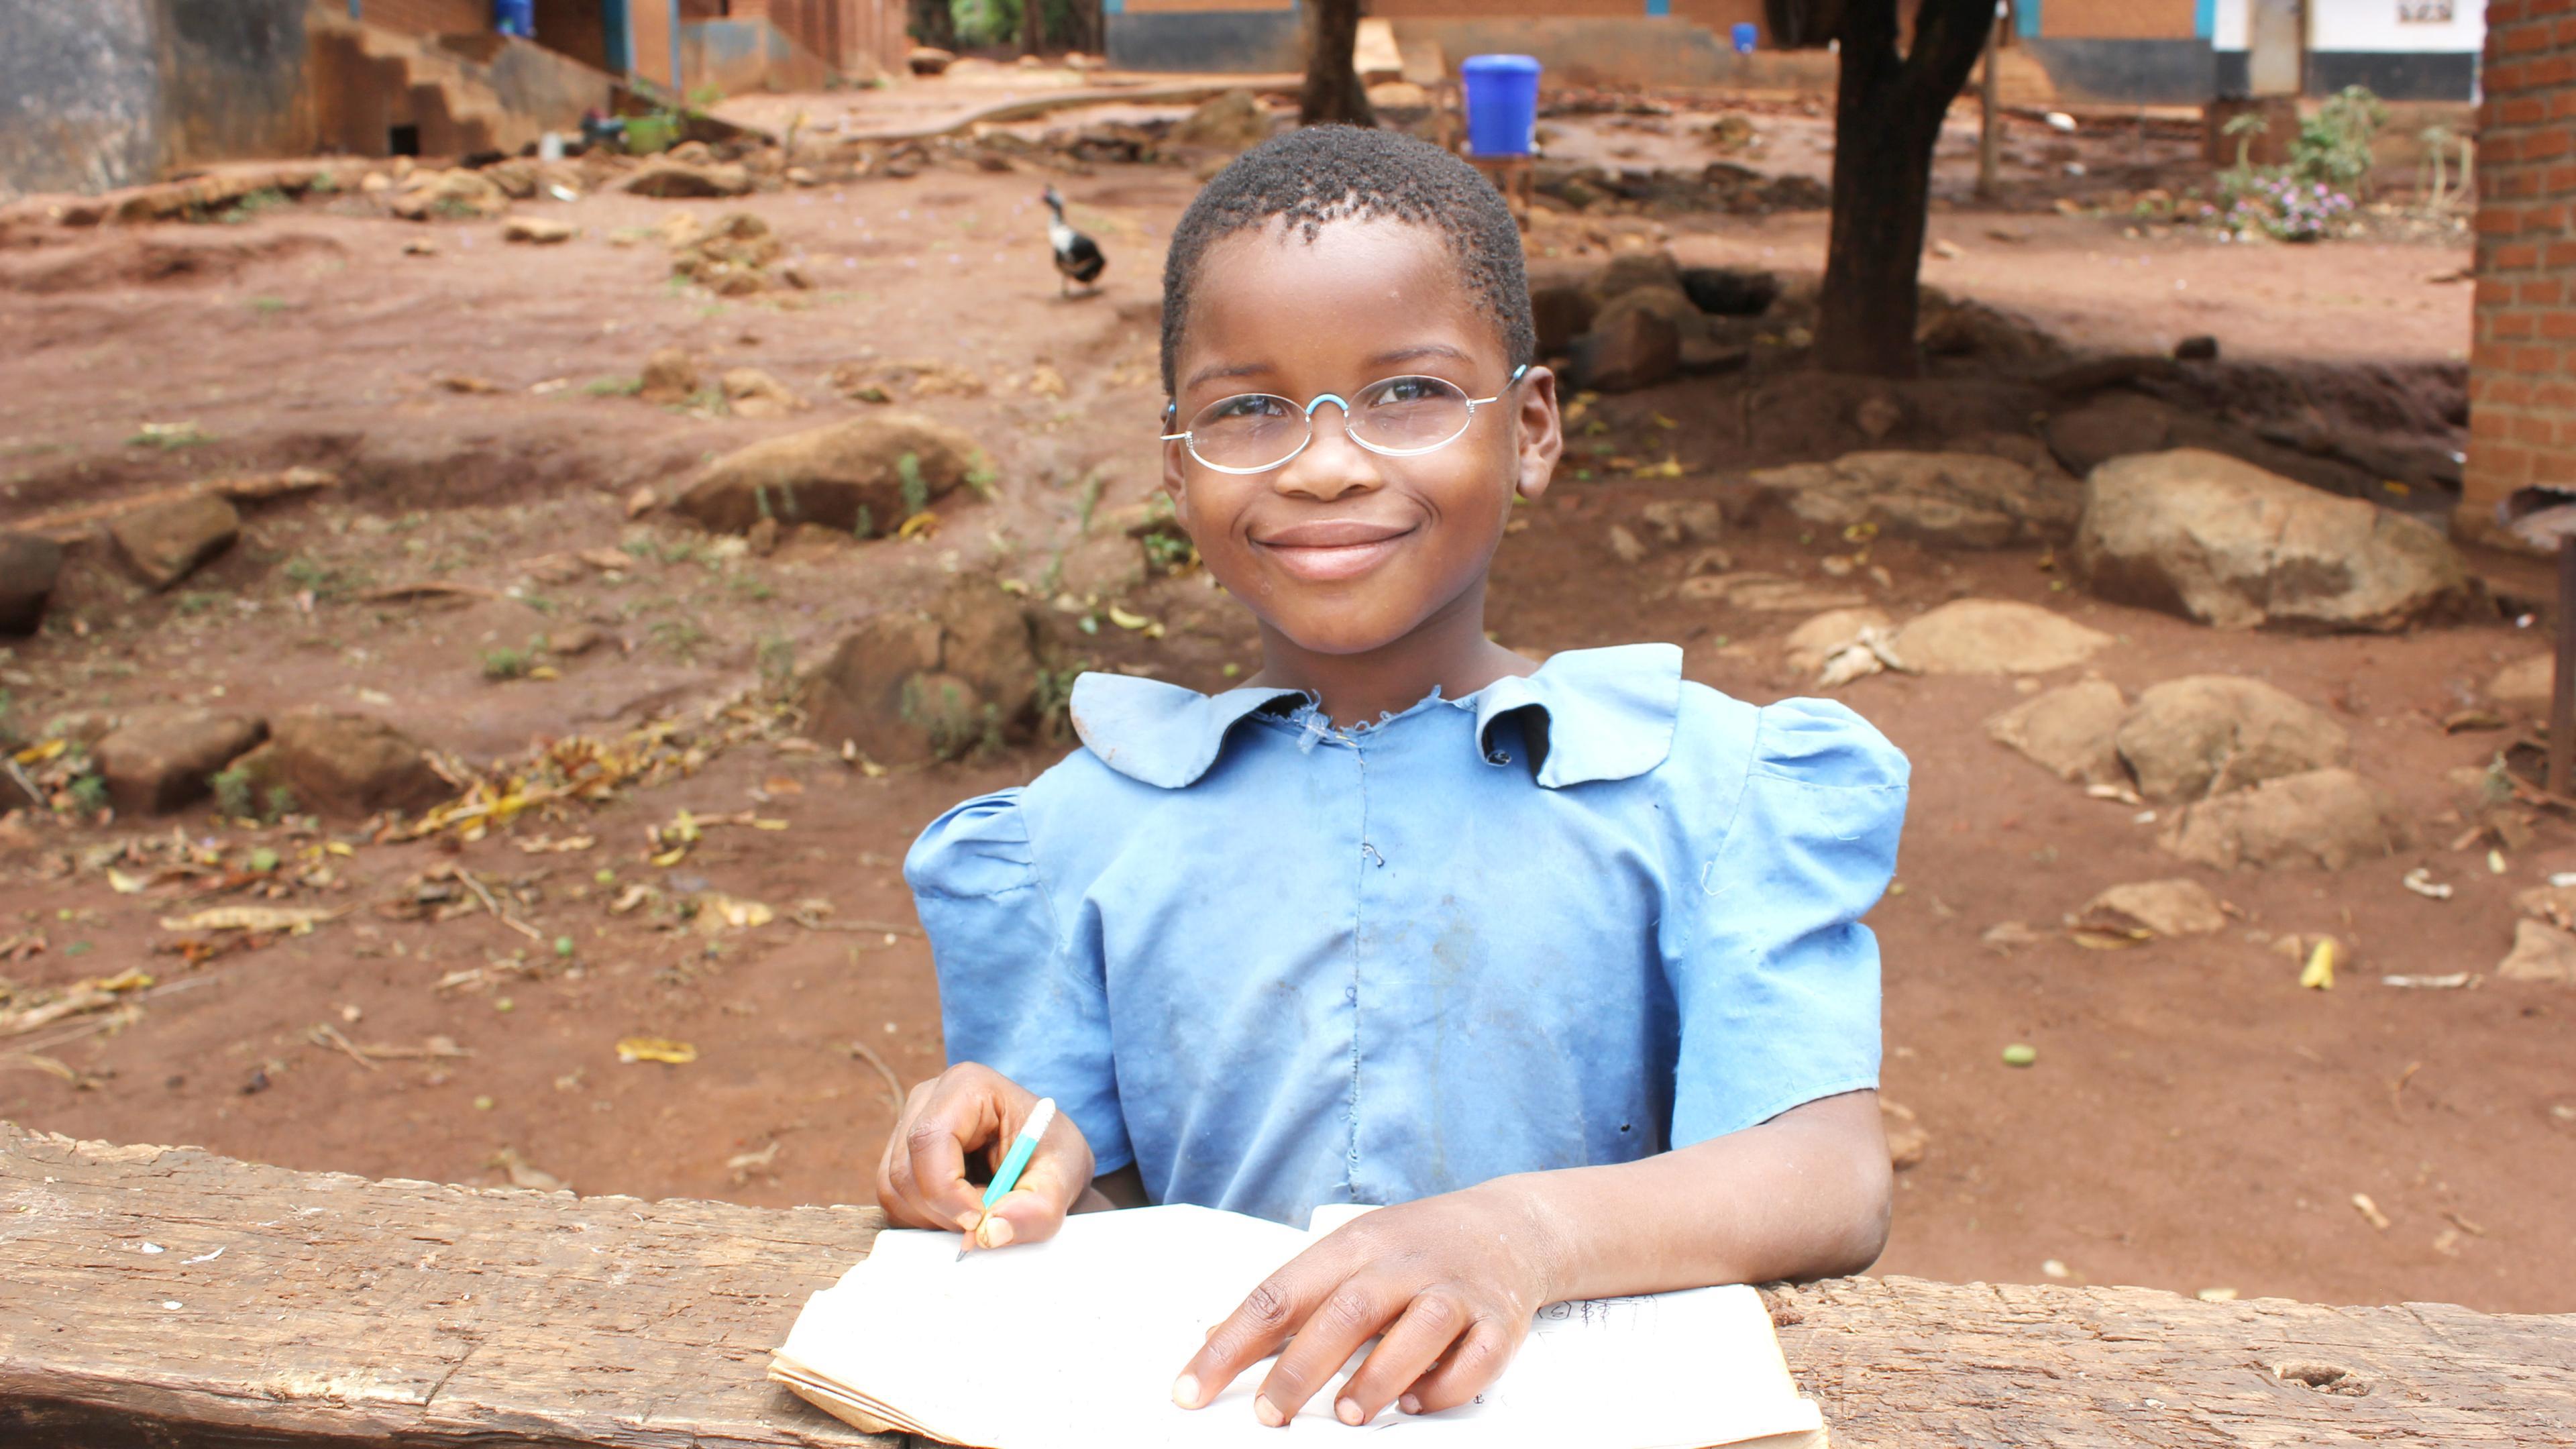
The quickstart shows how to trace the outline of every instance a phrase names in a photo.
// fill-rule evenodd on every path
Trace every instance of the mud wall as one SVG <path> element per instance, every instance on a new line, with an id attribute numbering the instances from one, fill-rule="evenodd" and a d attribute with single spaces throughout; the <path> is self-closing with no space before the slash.
<path id="1" fill-rule="evenodd" d="M 310 155 L 316 144 L 314 111 L 306 93 L 306 0 L 152 0 L 157 17 L 161 128 L 158 162 L 164 171 L 230 159 Z"/>
<path id="2" fill-rule="evenodd" d="M 686 90 L 693 93 L 711 85 L 728 95 L 765 90 L 820 89 L 832 75 L 831 69 L 766 19 L 727 19 L 682 25 L 682 59 Z"/>
<path id="3" fill-rule="evenodd" d="M 159 157 L 159 72 L 151 0 L 89 0 L 75 7 L 56 0 L 0 0 L 0 149 L 0 201 L 35 191 L 99 191 L 152 177 Z"/>

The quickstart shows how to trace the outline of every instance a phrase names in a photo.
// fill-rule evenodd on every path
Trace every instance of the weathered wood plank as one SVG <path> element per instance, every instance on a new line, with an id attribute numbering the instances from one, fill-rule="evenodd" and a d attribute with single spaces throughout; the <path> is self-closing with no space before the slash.
<path id="1" fill-rule="evenodd" d="M 41 1449 L 132 1444 L 253 1449 L 529 1445 L 656 1449 L 895 1445 L 854 1432 L 764 1382 L 763 1367 L 807 1295 L 865 1253 L 881 1221 L 871 1208 L 764 1209 L 354 1179 L 237 1163 L 194 1149 L 80 1144 L 0 1124 L 0 1445 Z M 2274 1300 L 2212 1305 L 2145 1290 L 1951 1285 L 1890 1277 L 1772 1291 L 1785 1352 L 1843 1449 L 2008 1445 L 2251 1446 L 2365 1444 L 2576 1445 L 2576 1317 L 2497 1317 L 2437 1304 L 2351 1310 Z"/>

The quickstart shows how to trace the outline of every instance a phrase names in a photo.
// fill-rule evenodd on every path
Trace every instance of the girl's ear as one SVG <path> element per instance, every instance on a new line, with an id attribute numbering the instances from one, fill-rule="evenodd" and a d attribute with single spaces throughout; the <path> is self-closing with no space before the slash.
<path id="1" fill-rule="evenodd" d="M 1517 493 L 1534 502 L 1546 492 L 1563 451 L 1562 421 L 1557 392 L 1557 379 L 1550 369 L 1534 364 L 1523 377 L 1516 393 L 1518 403 L 1515 413 L 1519 443 Z"/>
<path id="2" fill-rule="evenodd" d="M 1189 528 L 1188 497 L 1184 484 L 1184 444 L 1172 442 L 1161 443 L 1162 452 L 1161 487 L 1174 506 L 1175 514 L 1186 532 Z"/>

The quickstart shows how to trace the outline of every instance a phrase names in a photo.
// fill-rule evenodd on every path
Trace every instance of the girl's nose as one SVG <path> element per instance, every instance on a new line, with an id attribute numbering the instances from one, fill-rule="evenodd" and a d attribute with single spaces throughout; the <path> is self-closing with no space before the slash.
<path id="1" fill-rule="evenodd" d="M 1280 492 L 1327 501 L 1355 492 L 1372 490 L 1382 485 L 1375 455 L 1357 445 L 1349 436 L 1347 411 L 1331 398 L 1332 407 L 1319 406 L 1309 415 L 1310 438 L 1306 447 L 1278 471 L 1275 485 Z"/>

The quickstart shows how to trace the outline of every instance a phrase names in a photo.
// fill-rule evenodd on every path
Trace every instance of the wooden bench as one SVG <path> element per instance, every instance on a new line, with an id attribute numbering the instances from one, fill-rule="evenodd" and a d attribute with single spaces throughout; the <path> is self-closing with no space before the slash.
<path id="1" fill-rule="evenodd" d="M 317 1446 L 616 1446 L 627 1449 L 884 1444 L 806 1407 L 762 1378 L 767 1358 L 805 1299 L 865 1253 L 882 1220 L 872 1208 L 773 1209 L 358 1179 L 235 1162 L 197 1149 L 83 1143 L 0 1124 L 0 1444 L 19 1449 Z M 2143 1289 L 2002 1286 L 1866 1277 L 1770 1292 L 1788 1360 L 1841 1446 L 2305 1446 L 2397 1441 L 2426 1446 L 2576 1444 L 2576 1316 L 2488 1316 L 2445 1305 L 2342 1309 L 2277 1300 L 2209 1304 Z"/>

